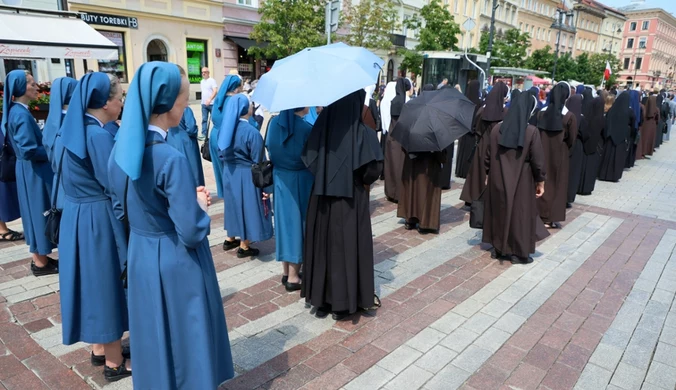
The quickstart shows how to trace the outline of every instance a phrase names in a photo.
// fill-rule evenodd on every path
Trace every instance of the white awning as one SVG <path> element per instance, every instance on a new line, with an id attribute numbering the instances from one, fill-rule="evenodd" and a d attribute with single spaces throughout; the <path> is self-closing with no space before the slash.
<path id="1" fill-rule="evenodd" d="M 0 12 L 0 57 L 39 58 L 66 58 L 114 60 L 119 58 L 118 47 L 79 18 L 71 18 L 17 14 Z"/>

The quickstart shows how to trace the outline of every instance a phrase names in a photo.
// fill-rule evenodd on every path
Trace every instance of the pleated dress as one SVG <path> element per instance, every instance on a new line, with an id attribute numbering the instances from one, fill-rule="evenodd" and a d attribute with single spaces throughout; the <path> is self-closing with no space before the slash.
<path id="1" fill-rule="evenodd" d="M 148 131 L 145 144 L 160 143 L 146 147 L 143 159 L 143 169 L 139 179 L 129 182 L 127 206 L 131 230 L 128 254 L 128 282 L 130 341 L 132 357 L 133 383 L 135 389 L 215 389 L 223 382 L 235 376 L 222 300 L 207 236 L 210 231 L 210 216 L 197 205 L 195 188 L 184 184 L 192 181 L 190 169 L 185 156 L 164 142 L 164 136 L 154 131 Z M 113 153 L 109 162 L 109 172 L 116 197 L 122 201 L 127 177 L 115 162 Z"/>

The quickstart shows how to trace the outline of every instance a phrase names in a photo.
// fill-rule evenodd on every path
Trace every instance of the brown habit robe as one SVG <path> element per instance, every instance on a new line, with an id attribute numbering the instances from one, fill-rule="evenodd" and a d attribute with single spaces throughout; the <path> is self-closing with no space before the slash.
<path id="1" fill-rule="evenodd" d="M 639 131 L 640 137 L 639 142 L 640 146 L 637 147 L 637 154 L 636 158 L 639 159 L 648 156 L 652 156 L 655 147 L 657 134 L 657 125 L 659 121 L 659 111 L 656 102 L 656 96 L 650 96 L 648 99 L 644 112 L 644 120 Z"/>
<path id="2" fill-rule="evenodd" d="M 439 231 L 440 225 L 440 211 L 443 174 L 442 169 L 442 164 L 447 164 L 448 159 L 446 149 L 442 152 L 432 153 L 418 153 L 415 158 L 405 155 L 397 214 L 398 218 L 403 218 L 408 221 L 417 220 L 420 229 Z"/>
<path id="3" fill-rule="evenodd" d="M 385 158 L 384 169 L 384 192 L 388 200 L 396 203 L 399 199 L 401 188 L 401 177 L 403 170 L 405 156 L 405 152 L 399 142 L 389 135 L 394 128 L 398 120 L 398 117 L 392 117 L 390 127 L 386 138 L 384 158 Z"/>
<path id="4" fill-rule="evenodd" d="M 488 146 L 482 162 L 482 167 L 488 174 L 488 188 L 484 196 L 484 220 L 482 241 L 491 245 L 503 255 L 513 255 L 525 258 L 535 251 L 536 242 L 550 236 L 539 216 L 536 205 L 535 190 L 537 182 L 546 181 L 546 167 L 540 135 L 536 127 L 530 125 L 526 128 L 523 149 L 510 149 L 501 147 L 498 143 L 500 136 L 500 124 L 493 128 L 487 141 Z M 563 198 L 565 203 L 565 188 Z"/>
<path id="5" fill-rule="evenodd" d="M 536 201 L 540 216 L 545 223 L 565 221 L 568 184 L 570 164 L 570 149 L 573 145 L 577 137 L 578 127 L 576 117 L 572 112 L 568 112 L 563 117 L 563 130 L 559 131 L 554 131 L 540 130 L 540 136 L 544 153 L 546 165 L 547 179 L 545 183 L 545 192 L 543 196 Z"/>
<path id="6" fill-rule="evenodd" d="M 478 198 L 485 187 L 486 174 L 483 168 L 483 158 L 488 146 L 486 139 L 490 136 L 491 130 L 501 121 L 489 122 L 481 119 L 485 107 L 481 107 L 477 113 L 475 119 L 476 127 L 475 132 L 478 139 L 478 143 L 474 151 L 468 173 L 461 194 L 460 199 L 467 203 L 471 203 Z M 508 111 L 505 108 L 504 112 Z"/>

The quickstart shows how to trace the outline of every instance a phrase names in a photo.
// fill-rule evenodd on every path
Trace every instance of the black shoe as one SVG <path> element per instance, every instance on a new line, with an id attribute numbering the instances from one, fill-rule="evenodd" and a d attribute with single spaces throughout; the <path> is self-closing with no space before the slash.
<path id="1" fill-rule="evenodd" d="M 566 208 L 569 209 L 573 208 L 572 207 L 572 204 L 568 202 L 566 204 Z"/>
<path id="2" fill-rule="evenodd" d="M 409 222 L 405 222 L 404 225 L 405 230 L 411 230 L 416 229 L 417 225 L 416 223 Z"/>
<path id="3" fill-rule="evenodd" d="M 50 275 L 59 273 L 58 266 L 58 261 L 54 260 L 55 259 L 48 258 L 48 263 L 44 267 L 40 267 L 36 266 L 34 262 L 31 262 L 31 271 L 35 277 Z"/>
<path id="4" fill-rule="evenodd" d="M 240 240 L 229 241 L 225 240 L 222 247 L 224 251 L 228 251 L 236 248 L 240 246 Z"/>
<path id="5" fill-rule="evenodd" d="M 286 282 L 284 285 L 287 292 L 293 292 L 301 290 L 301 283 L 292 283 Z"/>
<path id="6" fill-rule="evenodd" d="M 281 280 L 281 284 L 284 285 L 288 282 L 288 275 L 283 275 Z M 297 274 L 302 281 L 302 273 Z"/>
<path id="7" fill-rule="evenodd" d="M 427 229 L 418 227 L 417 229 L 418 233 L 422 235 L 433 234 L 438 234 L 439 232 L 438 230 L 434 229 Z"/>
<path id="8" fill-rule="evenodd" d="M 104 368 L 104 376 L 106 380 L 110 382 L 114 382 L 132 375 L 132 372 L 126 368 L 126 358 L 124 358 L 121 365 L 115 368 L 110 367 L 106 366 Z"/>
<path id="9" fill-rule="evenodd" d="M 318 318 L 322 319 L 327 317 L 329 313 L 329 311 L 325 308 L 319 307 L 321 308 L 317 308 L 315 313 L 315 317 Z"/>
<path id="10" fill-rule="evenodd" d="M 344 311 L 342 312 L 337 312 L 332 314 L 332 319 L 336 321 L 341 321 L 345 319 L 350 315 L 348 311 Z"/>
<path id="11" fill-rule="evenodd" d="M 258 249 L 251 247 L 250 247 L 246 250 L 239 248 L 237 252 L 237 258 L 253 257 L 258 255 L 260 251 Z"/>
<path id="12" fill-rule="evenodd" d="M 513 264 L 530 264 L 534 262 L 533 258 L 529 256 L 524 258 L 525 257 L 521 257 L 513 255 L 511 258 L 512 265 Z"/>
<path id="13" fill-rule="evenodd" d="M 92 350 L 90 359 L 92 366 L 101 366 L 105 365 L 105 355 L 95 355 Z M 128 359 L 130 358 L 130 347 L 128 346 L 123 346 L 122 349 L 122 354 L 123 358 Z"/>

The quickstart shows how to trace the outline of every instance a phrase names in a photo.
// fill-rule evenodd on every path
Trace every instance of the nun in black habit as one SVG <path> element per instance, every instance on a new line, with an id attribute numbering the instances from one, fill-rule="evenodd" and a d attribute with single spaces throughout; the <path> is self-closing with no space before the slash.
<path id="1" fill-rule="evenodd" d="M 383 157 L 376 133 L 362 123 L 362 110 L 365 98 L 365 90 L 358 90 L 333 103 L 323 110 L 313 128 L 301 157 L 315 179 L 308 207 L 303 255 L 304 269 L 301 296 L 316 309 L 316 317 L 323 318 L 331 312 L 337 321 L 361 308 L 371 308 L 374 304 L 374 261 L 368 187 L 377 180 L 382 170 Z"/>
<path id="2" fill-rule="evenodd" d="M 585 89 L 583 95 L 579 94 L 574 95 L 569 98 L 566 103 L 567 109 L 575 115 L 578 125 L 578 129 L 577 136 L 570 151 L 569 175 L 567 197 L 567 208 L 571 208 L 574 201 L 581 177 L 583 150 L 583 144 L 581 134 L 579 131 L 583 119 L 582 108 L 584 99 L 586 104 L 592 100 L 591 90 Z"/>
<path id="3" fill-rule="evenodd" d="M 405 156 L 405 152 L 399 142 L 388 136 L 386 140 L 384 167 L 384 192 L 388 200 L 395 203 L 399 201 L 399 190 L 401 186 L 401 178 Z M 396 95 L 391 102 L 390 109 L 391 120 L 388 132 L 392 131 L 395 127 L 404 105 L 407 100 L 408 94 L 411 89 L 411 83 L 405 78 L 399 78 L 396 82 Z"/>
<path id="4" fill-rule="evenodd" d="M 570 164 L 570 151 L 577 137 L 578 126 L 576 116 L 564 106 L 571 93 L 571 86 L 565 82 L 558 82 L 550 93 L 550 104 L 539 113 L 538 123 L 546 164 L 547 180 L 545 184 L 545 194 L 537 200 L 538 209 L 542 220 L 552 228 L 561 228 L 559 222 L 565 220 L 566 214 L 566 205 Z"/>
<path id="5" fill-rule="evenodd" d="M 471 130 L 471 132 L 464 135 L 459 139 L 458 146 L 458 154 L 456 159 L 455 176 L 459 178 L 466 178 L 469 170 L 473 151 L 476 145 L 477 137 L 475 129 L 476 123 L 476 114 L 483 104 L 481 97 L 480 82 L 477 80 L 471 80 L 465 91 L 465 96 L 476 105 L 473 115 L 473 120 Z"/>
<path id="6" fill-rule="evenodd" d="M 601 159 L 601 152 L 603 145 L 602 135 L 605 125 L 604 109 L 605 101 L 604 96 L 600 95 L 589 102 L 585 95 L 583 109 L 583 121 L 579 132 L 581 136 L 583 144 L 583 150 L 581 176 L 577 193 L 580 195 L 589 195 L 593 192 L 596 180 L 599 170 L 599 166 Z"/>
<path id="7" fill-rule="evenodd" d="M 606 115 L 603 137 L 604 146 L 599 170 L 598 179 L 604 181 L 618 182 L 621 178 L 629 150 L 630 146 L 628 141 L 635 124 L 635 116 L 634 112 L 630 106 L 630 92 L 624 92 L 618 95 L 614 103 Z"/>
<path id="8" fill-rule="evenodd" d="M 455 143 L 453 143 L 446 148 L 444 154 L 445 156 L 445 160 L 442 165 L 438 180 L 442 190 L 446 190 L 451 188 L 452 163 L 454 154 L 454 149 Z M 433 84 L 427 84 L 423 87 L 422 91 L 432 91 L 436 90 Z M 444 88 L 451 88 L 449 84 Z"/>

